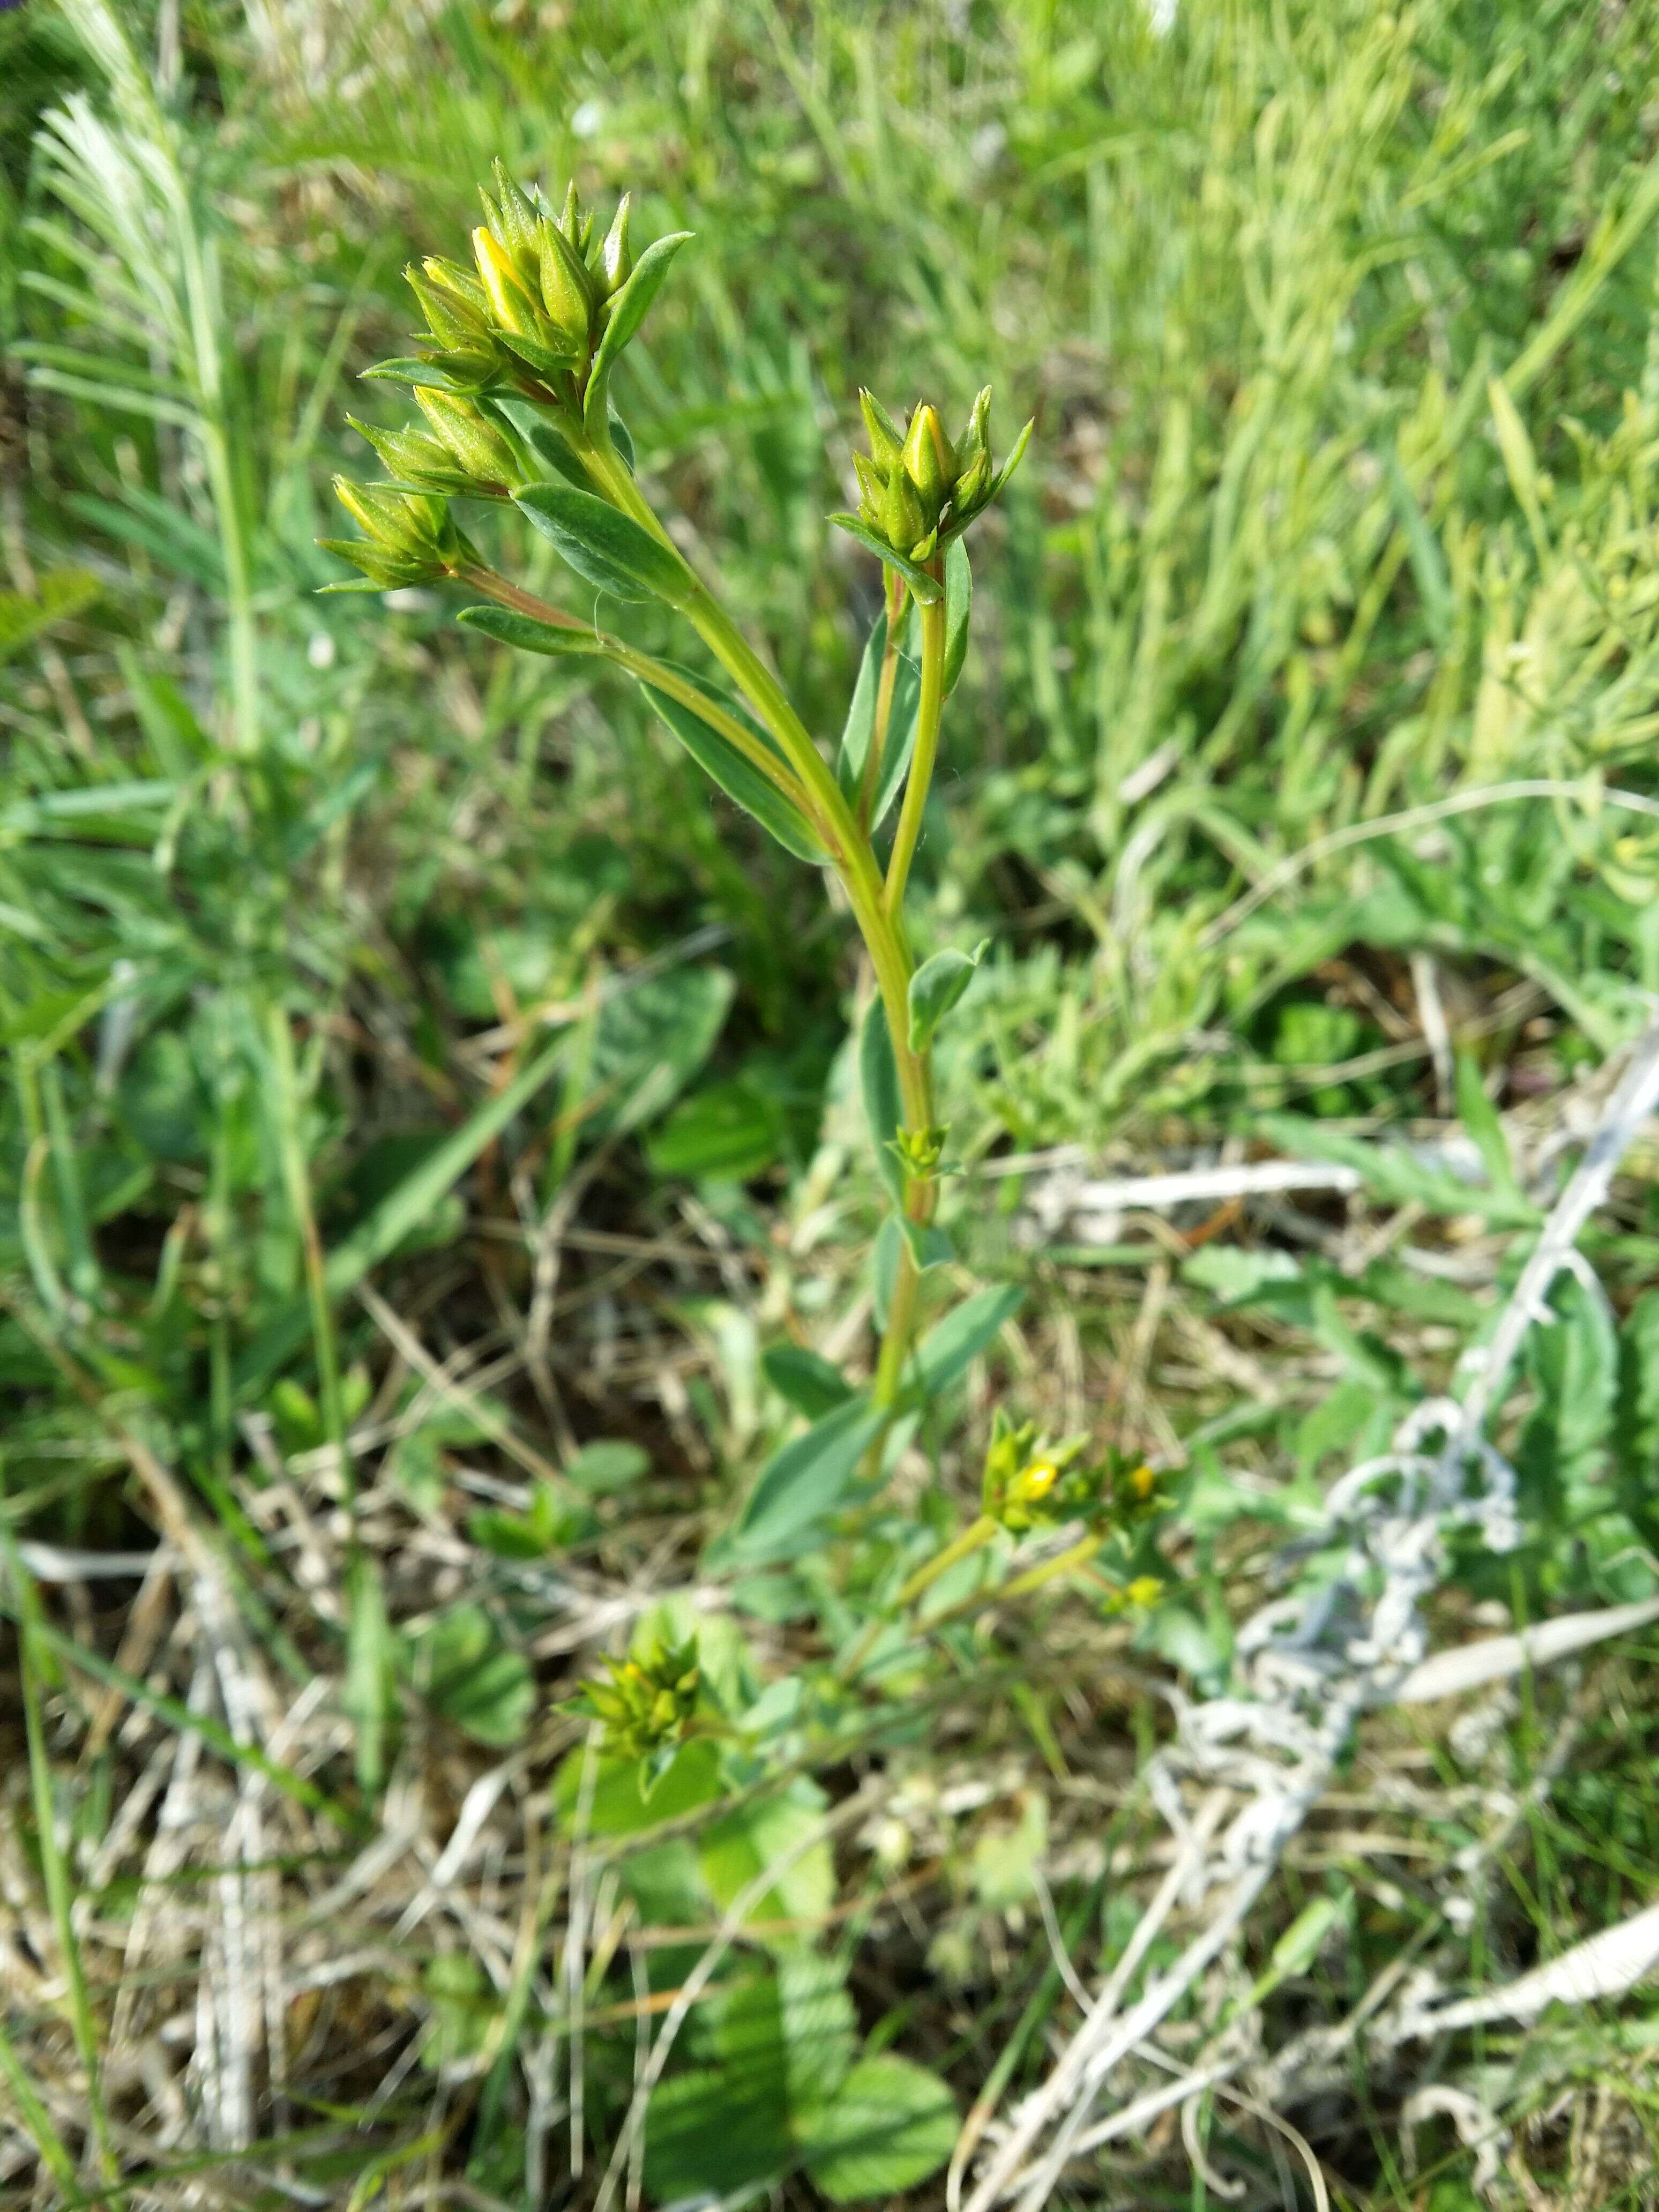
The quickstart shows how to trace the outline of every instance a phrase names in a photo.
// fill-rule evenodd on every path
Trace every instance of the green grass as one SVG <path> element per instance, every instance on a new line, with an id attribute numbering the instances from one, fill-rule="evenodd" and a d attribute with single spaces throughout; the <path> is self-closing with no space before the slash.
<path id="1" fill-rule="evenodd" d="M 916 863 L 920 951 L 994 941 L 939 1059 L 957 1146 L 975 1164 L 1074 1146 L 1110 1173 L 1187 1164 L 1225 1139 L 1311 1155 L 1381 1129 L 1460 1137 L 1426 992 L 1528 1173 L 1659 991 L 1659 12 L 1184 5 L 1166 38 L 1136 5 L 123 9 L 138 66 L 88 50 L 45 0 L 0 18 L 0 2203 L 593 2203 L 629 2106 L 641 2013 L 652 2023 L 717 1924 L 759 1849 L 743 1807 L 581 1810 L 580 1727 L 561 1715 L 634 1606 L 695 1589 L 706 1655 L 749 1695 L 844 1651 L 900 1573 L 969 1514 L 991 1405 L 1127 1451 L 1190 1455 L 1170 1588 L 1132 1626 L 1079 1583 L 819 1709 L 779 1714 L 792 1796 L 757 1778 L 772 1849 L 883 1778 L 879 1827 L 811 1845 L 759 1907 L 834 1964 L 872 2065 L 884 2052 L 942 2071 L 965 2109 L 1044 2073 L 1073 1998 L 1052 1971 L 1030 1857 L 1086 1979 L 1115 1950 L 1162 1831 L 1132 1790 L 1166 1723 L 1161 1691 L 1224 1678 L 1231 1627 L 1267 1589 L 1273 1550 L 1424 1389 L 1438 1389 L 1516 1261 L 1525 1210 L 1459 1211 L 1457 1190 L 1399 1164 L 1352 1204 L 1131 1216 L 1094 1252 L 1024 1231 L 1036 1175 L 969 1175 L 946 1187 L 963 1265 L 1029 1295 L 990 1359 L 915 1441 L 897 1504 L 786 1570 L 742 1575 L 708 1548 L 789 1422 L 761 1362 L 785 1340 L 871 1357 L 861 1258 L 878 1210 L 843 1048 L 859 983 L 848 932 L 807 873 L 700 782 L 626 685 L 458 630 L 436 595 L 318 598 L 330 476 L 362 468 L 346 410 L 393 422 L 389 392 L 354 372 L 404 347 L 410 256 L 456 249 L 495 154 L 602 198 L 631 186 L 647 232 L 691 230 L 620 392 L 643 468 L 828 740 L 878 599 L 872 563 L 822 518 L 845 502 L 858 386 L 957 417 L 988 379 L 1000 441 L 1034 412 L 1025 470 L 976 543 L 975 631 Z M 1261 2001 L 1264 2047 L 1340 2017 L 1404 1945 L 1450 1990 L 1506 1978 L 1651 1901 L 1659 1879 L 1650 1638 L 1551 1671 L 1461 1736 L 1452 1711 L 1379 1718 L 1274 1890 L 1182 2021 L 1194 2052 L 1312 1897 L 1341 1903 L 1324 1950 Z M 1462 1558 L 1438 1616 L 1446 1635 L 1654 1589 L 1658 1212 L 1641 1154 L 1586 1246 L 1608 1295 L 1579 1285 L 1541 1333 L 1508 1432 L 1522 1474 L 1527 1540 L 1513 1562 Z M 1453 2081 L 1515 2131 L 1500 2190 L 1650 2202 L 1651 1996 L 1448 2052 L 1357 2045 L 1298 2123 L 1334 2201 L 1464 2208 L 1474 2159 L 1443 2118 L 1404 2160 L 1400 2113 L 1424 2080 Z M 720 1968 L 647 2134 L 647 2202 L 730 2147 L 734 2052 L 765 2006 L 798 2002 L 747 1936 Z M 1206 2202 L 1175 2134 L 1113 2147 L 1071 2201 Z M 74 1584 L 19 1565 L 15 1543 L 104 1553 L 168 1546 L 164 1571 Z M 1272 2139 L 1218 2103 L 1208 2154 L 1277 2198 Z M 746 2122 L 757 2185 L 808 2206 L 812 2148 L 793 2117 L 791 2174 Z M 468 1790 L 510 1761 L 441 1896 L 427 1889 Z M 546 547 L 502 526 L 514 574 L 566 591 Z M 1473 1888 L 1457 1854 L 1506 1830 Z"/>

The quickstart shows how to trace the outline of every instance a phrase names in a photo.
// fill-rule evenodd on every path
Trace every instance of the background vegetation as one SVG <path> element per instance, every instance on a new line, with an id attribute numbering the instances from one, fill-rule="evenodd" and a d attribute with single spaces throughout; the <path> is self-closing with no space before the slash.
<path id="1" fill-rule="evenodd" d="M 1231 4 L 819 4 L 215 0 L 61 14 L 40 1 L 0 17 L 0 1000 L 10 1073 L 0 1106 L 3 1817 L 0 1819 L 0 2202 L 32 2205 L 684 2202 L 938 2201 L 960 2112 L 1036 2081 L 1086 1983 L 1109 1970 L 1168 1844 L 1135 1782 L 1176 1693 L 1224 1685 L 1232 1635 L 1334 1474 L 1375 1449 L 1479 1333 L 1604 1079 L 1659 990 L 1659 323 L 1653 7 Z M 641 454 L 827 735 L 837 727 L 878 583 L 821 517 L 846 501 L 858 384 L 959 416 L 988 377 L 1001 439 L 1035 411 L 1032 455 L 976 543 L 976 626 L 917 870 L 924 949 L 994 940 L 943 1058 L 962 1285 L 1021 1285 L 1021 1311 L 910 1446 L 883 1511 L 761 1560 L 720 1542 L 805 1388 L 781 1346 L 868 1350 L 872 1187 L 844 1049 L 860 978 L 809 875 L 707 789 L 621 684 L 456 631 L 435 596 L 320 599 L 331 471 L 362 465 L 343 411 L 395 418 L 353 370 L 403 346 L 408 258 L 455 250 L 493 155 L 521 173 L 639 195 L 644 232 L 696 231 L 619 392 Z M 1348 2013 L 1402 1954 L 1452 1991 L 1504 1980 L 1651 1901 L 1659 1858 L 1650 1634 L 1476 1701 L 1380 1717 L 1232 1954 L 1170 2030 L 1184 2057 L 1226 2028 L 1267 2050 Z M 1653 2203 L 1652 1996 L 1345 2058 L 1294 2106 L 1339 2204 Z M 1522 1548 L 1459 1558 L 1440 1636 L 1656 1590 L 1659 1209 L 1637 1163 L 1557 1302 L 1508 1435 L 1523 1479 Z M 908 1646 L 855 1690 L 834 1673 L 885 1590 L 970 1511 L 994 1404 L 1179 1470 L 1182 1504 L 1158 1601 L 1133 1614 L 1086 1580 Z M 754 1768 L 683 1766 L 646 1808 L 556 1706 L 600 1650 L 695 1619 Z M 1074 2166 L 1066 2203 L 1310 2202 L 1294 2154 L 1221 2102 Z M 1275 1152 L 1358 1164 L 1359 1190 L 1101 1218 L 1064 1181 Z M 633 2161 L 620 2133 L 652 2027 L 705 1973 Z M 797 1854 L 718 1955 L 720 1916 L 784 1850 Z M 528 538 L 517 573 L 567 587 Z"/>

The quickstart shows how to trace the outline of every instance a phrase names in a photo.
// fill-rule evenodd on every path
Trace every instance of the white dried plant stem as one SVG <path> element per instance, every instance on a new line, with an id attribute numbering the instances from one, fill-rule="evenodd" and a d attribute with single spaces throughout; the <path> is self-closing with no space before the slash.
<path id="1" fill-rule="evenodd" d="M 1169 1811 L 1182 1779 L 1237 1793 L 1245 1802 L 1212 1841 L 1196 1821 L 1182 1835 L 1179 1882 L 1161 1885 L 1115 1972 L 1041 2087 L 1024 2100 L 982 2168 L 965 2212 L 983 2212 L 1014 2196 L 1021 2212 L 1041 2212 L 1080 2144 L 1097 2096 L 1115 2068 L 1153 2034 L 1185 1993 L 1237 1938 L 1291 1841 L 1325 1791 L 1352 1734 L 1367 1710 L 1395 1698 L 1424 1662 L 1421 1607 L 1443 1573 L 1444 1529 L 1462 1521 L 1498 1551 L 1517 1541 L 1513 1470 L 1485 1437 L 1529 1328 L 1551 1316 L 1547 1297 L 1642 1123 L 1659 1107 L 1659 1026 L 1636 1046 L 1487 1342 L 1469 1364 L 1461 1401 L 1431 1400 L 1412 1410 L 1387 1455 L 1349 1471 L 1328 1492 L 1324 1540 L 1347 1547 L 1345 1571 L 1314 1593 L 1270 1601 L 1246 1623 L 1238 1638 L 1239 1690 L 1182 1710 L 1176 1741 L 1147 1775 L 1154 1801 Z M 1209 1920 L 1125 2013 L 1118 2006 L 1137 1962 L 1178 1894 L 1199 1894 L 1221 1893 Z M 1588 1986 L 1659 1960 L 1659 1912 L 1614 1931 L 1573 1969 Z M 1167 2098 L 1177 2102 L 1196 2093 L 1191 2081 Z"/>

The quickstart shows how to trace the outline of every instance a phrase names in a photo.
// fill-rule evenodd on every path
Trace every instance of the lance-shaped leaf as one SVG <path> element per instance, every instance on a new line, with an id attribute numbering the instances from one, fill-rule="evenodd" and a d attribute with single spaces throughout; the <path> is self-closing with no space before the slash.
<path id="1" fill-rule="evenodd" d="M 595 632 L 585 626 L 563 627 L 544 623 L 518 612 L 493 605 L 481 605 L 463 609 L 457 618 L 461 624 L 507 645 L 548 656 L 597 655 L 604 652 L 604 642 Z"/>
<path id="2" fill-rule="evenodd" d="M 873 997 L 864 1018 L 860 1046 L 860 1080 L 866 1111 L 879 1171 L 896 1202 L 902 1196 L 902 1170 L 891 1146 L 903 1119 L 896 1058 L 882 1000 Z"/>
<path id="3" fill-rule="evenodd" d="M 861 521 L 857 515 L 848 513 L 834 513 L 827 520 L 858 540 L 905 578 L 918 599 L 924 604 L 933 604 L 941 595 L 942 586 L 926 570 L 900 554 Z"/>
<path id="4" fill-rule="evenodd" d="M 913 1364 L 909 1402 L 923 1402 L 939 1395 L 963 1374 L 975 1358 L 988 1346 L 1024 1301 L 1024 1291 L 1019 1286 L 1005 1285 L 975 1293 L 937 1323 L 921 1344 Z"/>
<path id="5" fill-rule="evenodd" d="M 901 646 L 875 800 L 871 817 L 871 831 L 879 827 L 902 788 L 914 750 L 920 693 L 920 671 L 917 660 Z M 837 763 L 837 777 L 848 802 L 855 805 L 872 738 L 887 628 L 885 612 L 878 615 L 866 644 L 842 737 Z"/>
<path id="6" fill-rule="evenodd" d="M 912 975 L 908 988 L 908 1041 L 912 1050 L 920 1053 L 929 1049 L 940 1024 L 963 997 L 990 942 L 985 939 L 970 956 L 949 948 L 930 957 Z"/>
<path id="7" fill-rule="evenodd" d="M 609 374 L 617 357 L 639 328 L 662 284 L 675 256 L 694 234 L 673 234 L 657 240 L 641 255 L 628 281 L 612 301 L 605 328 L 592 366 L 585 404 L 586 416 L 592 424 L 605 404 Z"/>
<path id="8" fill-rule="evenodd" d="M 690 585 L 688 573 L 677 554 L 632 519 L 592 494 L 566 484 L 532 485 L 515 495 L 515 503 L 575 570 L 588 581 L 621 599 L 635 601 L 656 597 L 678 605 Z"/>
<path id="9" fill-rule="evenodd" d="M 780 843 L 799 858 L 822 862 L 824 853 L 803 813 L 775 784 L 726 736 L 708 725 L 692 708 L 647 683 L 641 685 L 658 715 L 703 770 L 739 805 L 758 820 Z M 729 716 L 753 728 L 738 703 L 685 669 L 674 672 L 704 692 Z M 757 740 L 769 753 L 775 750 L 758 729 L 753 729 Z"/>
<path id="10" fill-rule="evenodd" d="M 965 547 L 960 537 L 949 541 L 945 553 L 945 591 L 946 629 L 943 674 L 943 693 L 948 696 L 960 676 L 966 653 L 972 595 L 971 569 Z"/>
<path id="11" fill-rule="evenodd" d="M 392 380 L 416 386 L 453 392 L 462 390 L 453 379 L 433 364 L 416 357 L 398 357 L 387 360 L 361 371 L 362 380 Z"/>
<path id="12" fill-rule="evenodd" d="M 884 1428 L 888 1415 L 861 1394 L 834 1409 L 775 1454 L 763 1470 L 734 1532 L 734 1550 L 748 1564 L 785 1556 L 798 1546 L 808 1531 L 841 1506 L 853 1490 L 863 1455 Z"/>

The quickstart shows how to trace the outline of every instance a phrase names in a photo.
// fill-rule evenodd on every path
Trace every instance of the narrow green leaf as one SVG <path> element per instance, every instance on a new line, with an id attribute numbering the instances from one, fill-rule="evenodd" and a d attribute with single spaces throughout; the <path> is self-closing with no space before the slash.
<path id="1" fill-rule="evenodd" d="M 1500 1117 L 1485 1090 L 1478 1061 L 1470 1054 L 1460 1053 L 1455 1055 L 1455 1100 L 1459 1118 L 1479 1151 L 1492 1190 L 1527 1203 L 1516 1177 Z"/>
<path id="2" fill-rule="evenodd" d="M 762 1355 L 762 1369 L 768 1382 L 795 1409 L 812 1420 L 830 1413 L 854 1395 L 853 1387 L 833 1364 L 809 1348 L 787 1344 L 770 1347 Z"/>
<path id="3" fill-rule="evenodd" d="M 943 677 L 943 692 L 948 696 L 960 676 L 967 649 L 972 595 L 971 570 L 963 540 L 959 536 L 948 542 L 945 556 L 945 589 L 946 629 Z"/>
<path id="4" fill-rule="evenodd" d="M 398 1716 L 395 1676 L 397 1646 L 386 1611 L 378 1562 L 364 1553 L 349 1564 L 347 1578 L 348 1627 L 342 1705 L 356 1732 L 357 1783 L 368 1796 L 377 1796 L 386 1778 L 392 1733 Z"/>
<path id="5" fill-rule="evenodd" d="M 1391 443 L 1383 451 L 1383 470 L 1392 506 L 1405 538 L 1407 556 L 1417 586 L 1425 625 L 1434 643 L 1444 649 L 1451 639 L 1454 615 L 1452 594 L 1442 548 L 1430 528 L 1405 472 L 1396 446 Z"/>
<path id="6" fill-rule="evenodd" d="M 462 390 L 447 374 L 419 357 L 396 357 L 376 364 L 359 373 L 363 380 L 393 380 L 410 386 L 448 391 Z"/>
<path id="7" fill-rule="evenodd" d="M 629 601 L 659 597 L 672 605 L 679 603 L 688 587 L 689 575 L 678 556 L 631 518 L 591 493 L 568 485 L 531 485 L 515 495 L 515 504 L 577 573 L 601 589 Z"/>
<path id="8" fill-rule="evenodd" d="M 694 234 L 689 232 L 670 234 L 657 240 L 643 252 L 626 283 L 612 302 L 606 325 L 590 374 L 585 407 L 590 422 L 599 407 L 605 405 L 609 375 L 617 356 L 637 331 L 665 278 L 673 258 Z"/>
<path id="9" fill-rule="evenodd" d="M 921 604 L 933 604 L 940 598 L 942 586 L 922 568 L 901 555 L 866 526 L 855 514 L 835 512 L 827 520 L 861 543 L 885 564 L 902 574 Z"/>
<path id="10" fill-rule="evenodd" d="M 885 1425 L 886 1415 L 860 1394 L 846 1401 L 775 1453 L 762 1471 L 734 1531 L 734 1550 L 748 1565 L 788 1554 L 818 1522 L 839 1508 L 853 1487 L 863 1455 Z"/>
<path id="11" fill-rule="evenodd" d="M 878 614 L 866 642 L 843 730 L 836 763 L 837 778 L 843 794 L 851 805 L 856 801 L 872 737 L 882 665 L 887 637 L 887 617 L 884 609 Z"/>
<path id="12" fill-rule="evenodd" d="M 551 657 L 595 656 L 604 652 L 602 641 L 593 631 L 586 628 L 562 629 L 495 605 L 480 605 L 462 609 L 456 618 L 462 625 L 509 646 Z"/>
<path id="13" fill-rule="evenodd" d="M 823 862 L 825 855 L 805 817 L 787 796 L 726 738 L 702 720 L 690 708 L 646 683 L 641 687 L 659 716 L 698 764 L 726 794 L 757 820 L 787 851 L 808 861 Z M 754 726 L 738 701 L 716 690 L 689 670 L 678 670 L 733 718 Z M 757 727 L 756 734 L 770 751 L 776 750 Z"/>
<path id="14" fill-rule="evenodd" d="M 915 1360 L 915 1373 L 908 1395 L 911 1402 L 924 1402 L 939 1395 L 964 1373 L 974 1358 L 988 1347 L 1024 1301 L 1024 1290 L 1018 1286 L 1004 1285 L 975 1293 L 937 1323 L 921 1344 Z"/>
<path id="15" fill-rule="evenodd" d="M 902 1197 L 902 1170 L 890 1146 L 901 1126 L 902 1112 L 896 1060 L 883 1002 L 878 995 L 872 998 L 866 1011 L 860 1036 L 860 1067 L 864 1102 L 878 1170 L 896 1203 Z"/>
<path id="16" fill-rule="evenodd" d="M 911 1050 L 920 1053 L 929 1050 L 940 1024 L 963 997 L 990 944 L 988 938 L 969 956 L 949 948 L 933 956 L 914 972 L 908 987 L 909 1043 Z"/>
<path id="17" fill-rule="evenodd" d="M 1331 1127 L 1310 1116 L 1272 1111 L 1258 1117 L 1258 1127 L 1289 1158 L 1325 1159 L 1355 1169 L 1370 1187 L 1396 1204 L 1416 1202 L 1439 1214 L 1478 1214 L 1502 1226 L 1534 1226 L 1539 1218 L 1537 1209 L 1518 1194 L 1487 1189 L 1421 1160 L 1402 1143 L 1381 1144 Z"/>

